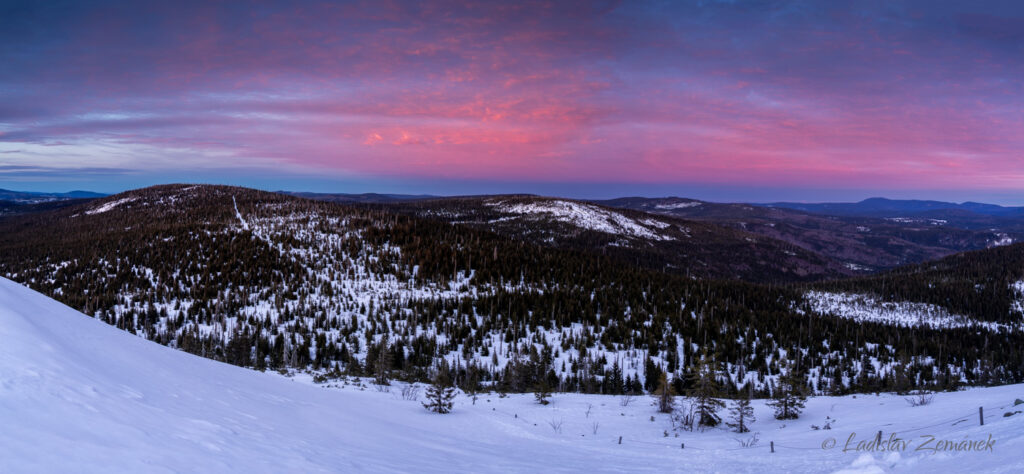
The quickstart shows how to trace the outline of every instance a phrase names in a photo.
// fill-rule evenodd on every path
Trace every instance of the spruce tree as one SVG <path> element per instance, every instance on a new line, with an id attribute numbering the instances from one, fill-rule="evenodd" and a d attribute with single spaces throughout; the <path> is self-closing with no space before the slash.
<path id="1" fill-rule="evenodd" d="M 546 380 L 543 377 L 535 387 L 535 397 L 538 404 L 544 405 L 548 405 L 550 401 L 551 390 Z"/>
<path id="2" fill-rule="evenodd" d="M 780 420 L 791 419 L 797 419 L 804 407 L 806 400 L 806 382 L 804 376 L 796 370 L 788 365 L 784 374 L 779 377 L 779 382 L 774 394 L 772 401 L 767 404 L 775 409 L 775 418 Z"/>
<path id="3" fill-rule="evenodd" d="M 709 358 L 705 351 L 692 372 L 692 383 L 687 395 L 693 399 L 697 425 L 703 428 L 718 426 L 721 422 L 721 418 L 718 414 L 718 410 L 724 407 L 724 402 L 715 397 L 720 396 L 720 390 L 714 368 L 714 363 Z"/>
<path id="4" fill-rule="evenodd" d="M 374 374 L 375 376 L 374 383 L 378 385 L 390 385 L 389 375 L 392 363 L 391 357 L 391 353 L 388 347 L 388 342 L 385 338 L 381 343 L 378 349 L 377 359 L 374 365 Z"/>
<path id="5" fill-rule="evenodd" d="M 432 380 L 432 384 L 427 388 L 426 395 L 426 401 L 422 405 L 429 411 L 440 414 L 446 414 L 451 412 L 453 407 L 453 401 L 456 395 L 456 390 L 452 385 L 446 370 L 439 369 Z"/>
<path id="6" fill-rule="evenodd" d="M 474 406 L 476 401 L 477 401 L 480 390 L 480 368 L 473 363 L 472 363 L 467 367 L 466 376 L 463 380 L 462 386 L 464 393 L 470 397 Z"/>
<path id="7" fill-rule="evenodd" d="M 657 390 L 660 379 L 661 369 L 656 365 L 652 359 L 648 356 L 645 360 L 645 376 L 643 389 L 653 394 Z"/>
<path id="8" fill-rule="evenodd" d="M 674 410 L 675 402 L 674 398 L 675 392 L 670 383 L 667 379 L 667 375 L 661 371 L 657 388 L 653 393 L 659 412 L 664 413 L 672 413 Z"/>
<path id="9" fill-rule="evenodd" d="M 730 414 L 731 422 L 727 422 L 727 425 L 739 433 L 744 433 L 749 431 L 749 424 L 756 421 L 753 408 L 751 405 L 750 393 L 746 391 L 740 398 L 734 399 L 730 408 Z"/>

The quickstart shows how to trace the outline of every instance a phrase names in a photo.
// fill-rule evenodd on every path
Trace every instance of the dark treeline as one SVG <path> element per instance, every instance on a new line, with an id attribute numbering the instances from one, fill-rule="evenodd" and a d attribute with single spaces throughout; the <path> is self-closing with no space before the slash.
<path id="1" fill-rule="evenodd" d="M 730 279 L 768 283 L 808 282 L 843 275 L 837 263 L 790 243 L 711 223 L 650 214 L 635 210 L 603 208 L 592 204 L 568 200 L 516 195 L 452 198 L 384 203 L 359 204 L 364 208 L 398 213 L 451 223 L 486 231 L 534 244 L 578 251 L 611 258 L 619 263 L 688 277 Z M 619 215 L 638 223 L 659 222 L 648 228 L 661 238 L 654 239 L 601 232 L 565 223 L 539 212 L 531 215 L 521 215 L 507 211 L 507 206 L 558 206 L 566 203 Z"/>

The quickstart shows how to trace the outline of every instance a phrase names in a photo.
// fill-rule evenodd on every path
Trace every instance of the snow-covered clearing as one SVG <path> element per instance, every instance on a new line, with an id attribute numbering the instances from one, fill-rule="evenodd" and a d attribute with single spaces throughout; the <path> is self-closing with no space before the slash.
<path id="1" fill-rule="evenodd" d="M 991 241 L 989 245 L 990 247 L 994 247 L 1010 245 L 1014 243 L 1015 239 L 1004 233 L 996 233 L 996 238 Z"/>
<path id="2" fill-rule="evenodd" d="M 929 406 L 912 407 L 896 395 L 812 398 L 799 421 L 775 421 L 763 401 L 754 402 L 758 421 L 751 426 L 761 441 L 748 449 L 737 442 L 751 437 L 716 428 L 705 432 L 674 431 L 667 415 L 657 414 L 646 396 L 624 405 L 621 397 L 557 393 L 549 406 L 537 405 L 531 395 L 483 395 L 475 404 L 460 394 L 452 415 L 433 415 L 416 401 L 400 398 L 398 384 L 387 393 L 353 384 L 335 388 L 314 386 L 301 374 L 293 379 L 226 365 L 160 346 L 111 327 L 8 280 L 0 281 L 0 472 L 619 472 L 828 472 L 846 469 L 856 472 L 1024 472 L 1024 405 L 1013 407 L 1014 399 L 1024 397 L 1024 386 L 1016 385 L 937 394 Z M 954 442 L 995 440 L 991 450 L 976 452 L 917 452 L 929 435 Z M 891 434 L 907 441 L 907 447 L 896 452 L 856 452 L 857 441 L 870 441 L 880 429 L 886 442 Z M 985 408 L 985 426 L 978 426 L 978 406 Z M 831 430 L 813 430 L 810 425 L 823 426 L 831 420 Z M 834 438 L 837 446 L 822 449 Z M 842 452 L 851 435 L 850 451 Z"/>
<path id="3" fill-rule="evenodd" d="M 661 234 L 654 229 L 664 229 L 668 224 L 652 219 L 639 220 L 631 218 L 619 213 L 592 205 L 562 200 L 549 200 L 527 203 L 490 202 L 488 205 L 495 207 L 500 211 L 515 214 L 533 216 L 547 216 L 561 222 L 585 229 L 617 235 L 654 240 L 672 240 L 672 236 Z"/>
<path id="4" fill-rule="evenodd" d="M 891 217 L 889 218 L 884 218 L 884 219 L 892 222 L 913 224 L 924 223 L 936 226 L 946 225 L 949 221 L 941 219 L 921 218 L 899 217 Z"/>
<path id="5" fill-rule="evenodd" d="M 702 202 L 692 201 L 690 202 L 682 202 L 666 204 L 659 204 L 655 205 L 655 208 L 664 210 L 679 209 L 698 207 L 702 205 Z"/>
<path id="6" fill-rule="evenodd" d="M 244 218 L 238 208 L 237 201 L 233 195 L 232 199 L 236 216 L 245 230 L 250 230 L 250 227 L 248 223 Z"/>
<path id="7" fill-rule="evenodd" d="M 980 321 L 964 315 L 952 314 L 947 309 L 933 304 L 914 302 L 895 302 L 883 301 L 872 295 L 813 291 L 805 292 L 805 297 L 812 311 L 823 314 L 830 314 L 859 321 L 877 322 L 905 327 L 928 326 L 939 328 L 980 327 L 994 331 L 1003 330 L 1021 330 L 1021 323 L 1012 326 L 992 322 Z"/>
<path id="8" fill-rule="evenodd" d="M 1011 288 L 1015 293 L 1016 298 L 1011 307 L 1011 311 L 1018 313 L 1024 313 L 1024 280 L 1015 282 L 1011 286 Z"/>
<path id="9" fill-rule="evenodd" d="M 130 197 L 108 202 L 96 208 L 84 212 L 90 215 L 104 213 L 112 210 L 121 205 L 134 201 L 136 199 Z"/>

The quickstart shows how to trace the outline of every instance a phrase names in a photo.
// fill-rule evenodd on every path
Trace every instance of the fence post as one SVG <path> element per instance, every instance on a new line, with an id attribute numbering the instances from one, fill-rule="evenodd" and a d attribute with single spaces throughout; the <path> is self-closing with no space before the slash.
<path id="1" fill-rule="evenodd" d="M 622 445 L 622 436 L 619 436 L 618 440 L 618 444 Z"/>
<path id="2" fill-rule="evenodd" d="M 681 443 L 681 449 L 685 449 L 685 443 Z"/>
<path id="3" fill-rule="evenodd" d="M 984 424 L 983 409 L 984 408 L 979 406 L 979 417 L 980 425 L 983 426 Z"/>
<path id="4" fill-rule="evenodd" d="M 770 445 L 771 453 L 773 453 L 775 452 L 774 447 L 774 441 L 770 441 Z"/>

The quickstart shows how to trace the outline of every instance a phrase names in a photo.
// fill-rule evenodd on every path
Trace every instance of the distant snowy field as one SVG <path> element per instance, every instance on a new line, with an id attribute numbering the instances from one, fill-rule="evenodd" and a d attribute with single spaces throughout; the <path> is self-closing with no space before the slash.
<path id="1" fill-rule="evenodd" d="M 654 240 L 673 240 L 672 236 L 660 234 L 657 230 L 669 227 L 670 224 L 651 218 L 640 220 L 628 217 L 620 213 L 593 205 L 569 201 L 552 200 L 539 202 L 514 204 L 502 202 L 489 202 L 488 205 L 495 207 L 500 211 L 514 214 L 530 216 L 544 216 L 581 228 L 616 235 L 622 235 L 630 237 Z"/>
<path id="2" fill-rule="evenodd" d="M 927 326 L 940 329 L 970 327 L 978 327 L 994 331 L 1004 330 L 1008 331 L 1023 330 L 1024 326 L 1020 323 L 1010 325 L 976 320 L 970 317 L 951 313 L 943 307 L 925 303 L 884 301 L 872 295 L 810 291 L 804 295 L 811 310 L 823 314 L 829 314 L 859 321 L 868 321 L 907 327 Z M 1021 312 L 1022 304 L 1018 299 L 1011 309 L 1016 312 Z M 1020 298 L 1021 291 L 1017 290 Z M 1020 285 L 1019 281 L 1015 287 Z"/>
<path id="3" fill-rule="evenodd" d="M 656 413 L 648 397 L 637 397 L 625 407 L 620 396 L 556 394 L 550 406 L 538 406 L 530 395 L 483 395 L 474 406 L 466 396 L 459 397 L 452 415 L 436 415 L 399 396 L 400 385 L 385 393 L 355 384 L 326 387 L 313 385 L 303 374 L 290 378 L 238 368 L 176 351 L 125 333 L 3 278 L 0 283 L 0 472 L 577 472 L 966 472 L 1024 472 L 1024 413 L 1003 417 L 1024 407 L 1012 404 L 1024 395 L 1024 384 L 937 394 L 930 406 L 912 407 L 896 394 L 812 398 L 799 421 L 775 421 L 763 402 L 756 402 L 758 445 L 742 449 L 738 441 L 751 437 L 720 429 L 698 432 L 674 432 L 668 416 Z M 915 452 L 925 434 L 951 441 L 995 439 L 991 452 Z M 880 429 L 886 441 L 892 432 L 910 443 L 903 452 L 842 453 L 846 439 L 871 440 Z M 978 406 L 985 407 L 985 426 L 978 426 Z M 832 430 L 813 430 L 812 425 L 823 426 L 831 420 Z M 823 449 L 829 438 L 836 438 L 836 447 Z"/>

